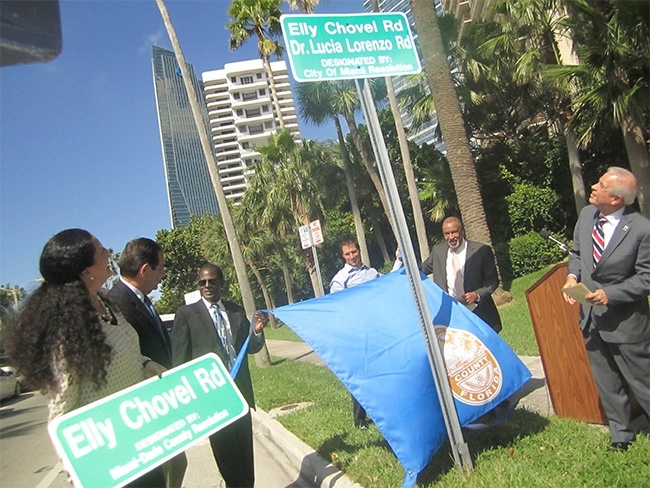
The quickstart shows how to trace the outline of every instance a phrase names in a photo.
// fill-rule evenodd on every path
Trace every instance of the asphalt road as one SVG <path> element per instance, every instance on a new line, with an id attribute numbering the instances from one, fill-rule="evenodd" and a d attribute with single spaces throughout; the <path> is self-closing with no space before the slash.
<path id="1" fill-rule="evenodd" d="M 42 395 L 32 392 L 27 392 L 16 398 L 9 399 L 0 403 L 0 486 L 8 488 L 30 488 L 34 487 L 43 488 L 50 486 L 71 486 L 66 482 L 67 476 L 61 470 L 61 466 L 57 455 L 50 441 L 47 431 L 47 418 L 48 412 L 46 399 Z"/>

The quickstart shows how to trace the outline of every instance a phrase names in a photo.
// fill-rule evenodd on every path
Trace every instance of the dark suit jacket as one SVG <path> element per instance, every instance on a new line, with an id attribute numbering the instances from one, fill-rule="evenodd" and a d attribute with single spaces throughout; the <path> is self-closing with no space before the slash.
<path id="1" fill-rule="evenodd" d="M 222 345 L 215 328 L 213 320 L 205 304 L 201 300 L 193 304 L 180 307 L 176 313 L 171 337 L 174 367 L 210 352 L 216 353 L 226 365 L 228 356 Z M 235 349 L 238 354 L 249 333 L 250 323 L 242 307 L 231 302 L 223 301 L 232 333 Z M 243 360 L 239 373 L 235 379 L 235 383 L 250 406 L 254 408 L 254 398 L 248 362 Z M 264 343 L 263 333 L 258 336 L 253 335 L 249 344 L 248 353 L 253 354 L 259 351 Z"/>
<path id="2" fill-rule="evenodd" d="M 132 290 L 121 281 L 118 281 L 108 293 L 110 299 L 120 310 L 125 318 L 137 332 L 139 337 L 141 353 L 156 362 L 169 369 L 172 367 L 171 341 L 168 333 L 164 326 L 162 328 L 162 335 L 155 321 L 155 320 L 145 305 L 135 294 Z"/>
<path id="3" fill-rule="evenodd" d="M 494 256 L 490 247 L 480 243 L 467 240 L 466 259 L 463 278 L 464 282 L 464 288 L 466 292 L 476 292 L 480 297 L 478 306 L 472 311 L 498 333 L 502 328 L 500 317 L 495 304 L 492 298 L 492 294 L 498 286 L 498 276 Z M 420 270 L 427 275 L 433 274 L 433 281 L 447 293 L 446 260 L 449 246 L 444 242 L 434 246 L 429 257 L 420 265 Z"/>
<path id="4" fill-rule="evenodd" d="M 579 281 L 592 291 L 601 288 L 605 291 L 609 302 L 607 306 L 581 306 L 581 328 L 588 327 L 592 321 L 604 341 L 614 343 L 637 343 L 647 340 L 650 336 L 650 317 L 648 301 L 650 290 L 650 221 L 629 207 L 625 209 L 620 221 L 602 255 L 598 264 L 594 269 L 592 259 L 592 240 L 591 235 L 598 213 L 595 206 L 589 205 L 581 211 L 574 233 L 573 252 L 569 260 L 568 273 L 576 276 Z"/>

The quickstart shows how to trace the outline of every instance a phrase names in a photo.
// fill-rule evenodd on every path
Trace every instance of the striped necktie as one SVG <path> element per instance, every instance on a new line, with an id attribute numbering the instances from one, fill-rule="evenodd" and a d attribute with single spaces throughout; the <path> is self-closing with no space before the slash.
<path id="1" fill-rule="evenodd" d="M 607 218 L 601 213 L 600 213 L 592 231 L 592 236 L 593 250 L 592 248 L 593 264 L 595 268 L 601 258 L 603 252 L 605 247 L 605 237 L 603 227 L 604 223 L 607 222 Z"/>
<path id="2" fill-rule="evenodd" d="M 225 321 L 219 309 L 218 305 L 214 304 L 211 306 L 215 327 L 223 347 L 227 355 L 227 362 L 226 367 L 230 369 L 233 359 L 233 351 L 229 341 L 228 332 L 226 326 Z"/>

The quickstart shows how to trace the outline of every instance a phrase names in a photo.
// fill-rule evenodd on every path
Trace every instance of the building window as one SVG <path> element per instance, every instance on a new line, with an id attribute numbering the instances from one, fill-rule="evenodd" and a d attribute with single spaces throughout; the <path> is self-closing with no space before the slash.
<path id="1" fill-rule="evenodd" d="M 254 124 L 256 125 L 251 125 L 248 127 L 249 131 L 249 134 L 253 135 L 260 134 L 264 132 L 264 129 L 262 124 Z"/>
<path id="2" fill-rule="evenodd" d="M 243 111 L 242 109 L 238 109 L 237 108 L 236 113 L 239 117 L 242 117 L 243 115 Z"/>
<path id="3" fill-rule="evenodd" d="M 242 145 L 242 149 L 249 149 L 250 145 L 249 142 L 243 142 Z"/>
<path id="4" fill-rule="evenodd" d="M 257 73 L 257 79 L 262 79 L 262 73 Z"/>
<path id="5" fill-rule="evenodd" d="M 258 108 L 246 110 L 246 117 L 249 118 L 256 117 L 261 115 L 261 111 L 259 107 Z"/>
<path id="6" fill-rule="evenodd" d="M 269 107 L 268 105 L 264 105 L 262 108 L 262 110 L 264 113 L 268 113 L 269 111 Z"/>
<path id="7" fill-rule="evenodd" d="M 232 83 L 236 83 L 237 80 L 236 77 L 231 77 L 231 81 Z"/>
<path id="8" fill-rule="evenodd" d="M 265 125 L 264 123 L 266 129 L 272 129 L 273 127 L 273 122 L 269 121 L 267 121 L 266 123 L 265 121 Z"/>
<path id="9" fill-rule="evenodd" d="M 266 94 L 266 89 L 260 89 L 259 91 L 259 95 L 261 96 L 265 96 Z"/>
<path id="10" fill-rule="evenodd" d="M 252 82 L 254 81 L 252 76 L 244 76 L 240 78 L 240 83 L 243 85 L 250 84 L 254 83 Z"/>
<path id="11" fill-rule="evenodd" d="M 242 94 L 242 100 L 245 101 L 255 100 L 257 97 L 257 93 L 255 92 L 247 92 Z"/>
<path id="12" fill-rule="evenodd" d="M 240 98 L 240 94 L 238 93 L 234 93 L 233 97 L 235 98 L 233 99 L 239 100 Z"/>

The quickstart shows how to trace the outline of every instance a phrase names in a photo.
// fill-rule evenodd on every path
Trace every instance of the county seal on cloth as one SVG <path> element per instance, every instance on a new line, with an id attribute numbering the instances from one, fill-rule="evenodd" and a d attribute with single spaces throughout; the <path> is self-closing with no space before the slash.
<path id="1" fill-rule="evenodd" d="M 406 472 L 403 487 L 414 487 L 418 476 L 446 438 L 447 434 L 422 331 L 406 274 L 401 270 L 337 293 L 278 308 L 272 312 L 309 344 L 365 409 L 389 444 Z M 445 293 L 426 276 L 420 275 L 433 321 L 438 343 L 442 348 L 461 426 L 468 425 L 494 408 L 513 394 L 531 378 L 530 372 L 503 340 L 483 321 Z"/>

